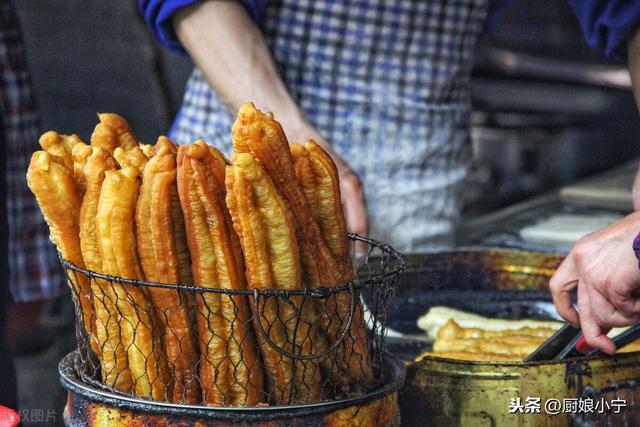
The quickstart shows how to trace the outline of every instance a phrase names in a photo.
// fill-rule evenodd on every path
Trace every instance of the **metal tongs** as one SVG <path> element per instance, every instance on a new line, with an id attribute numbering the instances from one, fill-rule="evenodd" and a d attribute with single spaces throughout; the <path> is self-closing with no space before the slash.
<path id="1" fill-rule="evenodd" d="M 589 356 L 597 356 L 605 354 L 600 350 L 591 348 L 586 342 L 580 329 L 574 327 L 567 323 L 561 328 L 525 359 L 526 362 L 549 360 L 562 360 L 568 358 L 584 355 Z M 616 336 L 612 339 L 617 349 L 619 349 L 634 341 L 640 337 L 640 324 L 633 326 Z"/>

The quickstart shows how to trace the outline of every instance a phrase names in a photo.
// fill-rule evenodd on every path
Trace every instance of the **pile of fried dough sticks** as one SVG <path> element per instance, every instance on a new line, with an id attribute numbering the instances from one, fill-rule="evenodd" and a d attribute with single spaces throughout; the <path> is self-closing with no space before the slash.
<path id="1" fill-rule="evenodd" d="M 36 197 L 50 230 L 50 238 L 64 259 L 90 271 L 121 278 L 226 290 L 264 289 L 295 290 L 334 286 L 354 280 L 336 167 L 325 151 L 313 141 L 290 145 L 278 121 L 248 103 L 242 106 L 232 130 L 233 150 L 231 160 L 201 140 L 179 147 L 162 135 L 154 146 L 139 143 L 125 120 L 116 114 L 101 114 L 88 145 L 77 136 L 47 132 L 39 139 L 42 150 L 34 153 L 27 173 L 28 185 Z M 362 309 L 357 303 L 347 336 L 336 350 L 318 359 L 293 359 L 275 349 L 302 355 L 320 354 L 339 338 L 350 308 L 350 293 L 336 293 L 321 305 L 305 296 L 291 297 L 285 302 L 275 298 L 263 301 L 259 314 L 249 295 L 202 292 L 189 293 L 170 288 L 140 286 L 79 274 L 69 275 L 90 347 L 100 363 L 100 381 L 110 388 L 139 397 L 171 402 L 217 406 L 245 406 L 317 402 L 366 390 L 374 382 Z"/>

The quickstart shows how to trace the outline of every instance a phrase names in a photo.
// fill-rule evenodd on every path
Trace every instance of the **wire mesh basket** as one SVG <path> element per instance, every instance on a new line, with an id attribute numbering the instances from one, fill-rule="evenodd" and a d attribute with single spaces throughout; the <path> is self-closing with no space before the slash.
<path id="1" fill-rule="evenodd" d="M 85 282 L 90 292 L 83 296 L 75 291 L 83 286 L 71 286 L 76 312 L 76 332 L 78 344 L 74 365 L 77 376 L 85 383 L 119 395 L 179 404 L 228 407 L 257 407 L 267 405 L 302 405 L 363 395 L 381 386 L 384 381 L 385 326 L 388 305 L 397 287 L 405 263 L 401 255 L 389 246 L 351 233 L 348 239 L 365 255 L 354 260 L 354 281 L 336 286 L 288 291 L 273 289 L 242 290 L 195 286 L 187 284 L 164 284 L 125 279 L 92 272 L 60 259 L 70 283 Z M 90 301 L 93 311 L 87 317 L 84 301 Z"/>

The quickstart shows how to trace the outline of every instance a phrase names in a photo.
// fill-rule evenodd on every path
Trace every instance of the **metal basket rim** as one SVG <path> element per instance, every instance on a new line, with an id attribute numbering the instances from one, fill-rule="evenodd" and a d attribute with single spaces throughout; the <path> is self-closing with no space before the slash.
<path id="1" fill-rule="evenodd" d="M 380 249 L 386 254 L 391 255 L 397 263 L 392 270 L 364 280 L 357 279 L 343 284 L 312 289 L 287 290 L 266 288 L 246 289 L 230 289 L 206 287 L 190 285 L 172 284 L 130 279 L 100 273 L 84 268 L 79 267 L 71 261 L 64 259 L 59 252 L 59 259 L 64 268 L 80 273 L 86 277 L 104 280 L 109 282 L 140 287 L 148 287 L 170 289 L 200 293 L 212 293 L 230 295 L 243 295 L 271 297 L 307 296 L 318 298 L 325 298 L 352 288 L 359 289 L 366 286 L 371 286 L 403 272 L 406 266 L 405 257 L 397 251 L 390 245 L 352 233 L 348 233 L 348 239 L 355 241 L 359 241 Z"/>
<path id="2" fill-rule="evenodd" d="M 199 416 L 205 418 L 228 418 L 230 414 L 234 414 L 240 418 L 250 420 L 254 418 L 265 420 L 270 416 L 297 416 L 315 413 L 322 413 L 372 401 L 379 399 L 399 391 L 404 384 L 408 370 L 396 356 L 388 352 L 384 352 L 384 362 L 387 367 L 385 380 L 374 390 L 366 394 L 334 400 L 306 404 L 239 407 L 226 407 L 178 404 L 144 399 L 120 394 L 116 392 L 101 389 L 95 385 L 85 383 L 75 370 L 73 361 L 78 350 L 74 350 L 62 358 L 58 366 L 60 381 L 63 387 L 72 393 L 76 393 L 88 399 L 132 410 L 135 405 L 140 410 L 151 413 L 194 416 Z M 91 398 L 92 394 L 98 398 Z"/>

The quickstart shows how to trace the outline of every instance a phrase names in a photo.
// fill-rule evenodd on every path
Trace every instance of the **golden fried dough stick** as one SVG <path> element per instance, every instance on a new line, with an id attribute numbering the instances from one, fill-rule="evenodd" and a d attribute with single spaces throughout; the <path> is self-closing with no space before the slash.
<path id="1" fill-rule="evenodd" d="M 178 146 L 168 138 L 165 136 L 160 136 L 155 144 L 152 148 L 152 155 L 146 155 L 150 158 L 157 153 L 160 149 L 165 149 L 174 154 L 178 154 L 177 153 Z"/>
<path id="2" fill-rule="evenodd" d="M 91 136 L 90 141 L 91 146 L 99 147 L 107 151 L 112 154 L 119 145 L 118 137 L 115 131 L 111 128 L 101 123 L 98 123 L 95 128 Z"/>
<path id="3" fill-rule="evenodd" d="M 310 206 L 315 219 L 318 221 L 316 205 L 317 205 L 316 196 L 317 185 L 315 176 L 314 176 L 310 158 L 308 152 L 304 146 L 296 143 L 290 144 L 290 149 L 294 166 L 294 170 L 306 199 Z"/>
<path id="4" fill-rule="evenodd" d="M 128 392 L 132 390 L 133 382 L 128 365 L 126 349 L 120 337 L 120 328 L 117 316 L 116 297 L 109 282 L 96 278 L 91 281 L 91 289 L 93 293 L 93 303 L 95 311 L 96 336 L 100 350 L 99 357 L 101 364 L 102 382 L 107 385 L 117 390 Z M 89 270 L 101 273 L 105 273 L 100 255 L 100 247 L 96 232 L 96 220 L 99 199 L 106 171 L 117 169 L 117 164 L 108 152 L 98 147 L 92 147 L 85 144 L 74 146 L 74 167 L 80 168 L 79 173 L 81 173 L 86 184 L 86 191 L 81 206 L 79 218 L 79 234 L 82 253 L 86 266 Z M 90 155 L 85 156 L 87 148 Z"/>
<path id="5" fill-rule="evenodd" d="M 529 337 L 534 338 L 549 338 L 555 331 L 555 329 L 542 327 L 523 327 L 518 329 L 504 330 L 500 331 L 469 327 L 470 328 L 462 327 L 453 319 L 449 319 L 439 330 L 437 336 L 437 340 L 445 341 L 455 339 L 488 339 L 501 338 L 513 336 Z"/>
<path id="6" fill-rule="evenodd" d="M 91 145 L 102 148 L 113 154 L 117 147 L 121 147 L 125 149 L 130 149 L 138 146 L 138 142 L 133 134 L 129 125 L 124 118 L 112 113 L 97 114 L 100 121 L 96 126 L 91 136 Z"/>
<path id="7" fill-rule="evenodd" d="M 192 270 L 196 286 L 241 290 L 246 288 L 244 274 L 232 241 L 235 236 L 228 211 L 225 206 L 225 193 L 224 182 L 218 181 L 216 169 L 226 165 L 217 165 L 209 147 L 199 142 L 178 148 L 178 188 L 185 221 L 189 249 L 192 255 Z M 263 386 L 263 374 L 249 324 L 249 312 L 246 301 L 242 296 L 232 296 L 213 293 L 204 293 L 196 296 L 199 309 L 197 319 L 201 350 L 200 377 L 205 402 L 210 405 L 251 406 L 264 401 Z"/>
<path id="8" fill-rule="evenodd" d="M 92 147 L 82 142 L 81 142 L 72 147 L 73 171 L 74 178 L 76 182 L 76 187 L 81 196 L 84 197 L 87 185 L 84 171 L 84 167 L 88 158 L 92 153 Z"/>
<path id="9" fill-rule="evenodd" d="M 226 169 L 230 162 L 224 154 L 213 146 L 209 146 L 204 140 L 200 139 L 194 142 L 195 145 L 199 145 L 209 150 L 211 157 L 211 166 L 209 169 L 216 181 L 217 185 L 224 189 L 226 195 L 225 181 L 226 179 Z M 239 237 L 235 231 L 230 234 L 231 242 L 240 271 L 245 272 L 244 258 Z"/>
<path id="10" fill-rule="evenodd" d="M 180 284 L 185 284 L 189 285 L 193 284 L 193 278 L 191 268 L 191 258 L 189 253 L 183 215 L 176 184 L 172 188 L 171 200 L 172 218 L 174 222 L 174 230 L 177 230 L 174 236 L 179 270 Z M 153 153 L 154 157 L 160 150 L 165 150 L 176 158 L 178 145 L 174 143 L 164 136 L 160 136 L 157 142 L 153 147 Z"/>
<path id="11" fill-rule="evenodd" d="M 147 158 L 150 158 L 155 154 L 153 149 L 153 145 L 140 143 L 139 146 L 139 147 L 144 154 Z"/>
<path id="12" fill-rule="evenodd" d="M 297 238 L 299 243 L 302 263 L 304 267 L 305 286 L 312 288 L 319 286 L 333 286 L 339 283 L 339 276 L 338 267 L 322 236 L 320 229 L 312 214 L 311 209 L 305 197 L 302 189 L 296 177 L 287 139 L 279 123 L 269 114 L 265 114 L 255 108 L 253 104 L 247 103 L 240 108 L 237 119 L 232 128 L 232 136 L 234 147 L 234 156 L 244 152 L 251 152 L 255 158 L 271 177 L 278 191 L 286 201 L 295 221 Z"/>
<path id="13" fill-rule="evenodd" d="M 144 170 L 145 166 L 148 161 L 148 157 L 144 153 L 140 147 L 136 146 L 132 148 L 126 149 L 121 147 L 117 147 L 113 152 L 113 156 L 119 164 L 121 168 L 132 167 L 136 168 L 142 173 Z"/>
<path id="14" fill-rule="evenodd" d="M 70 138 L 65 135 L 61 135 L 54 131 L 48 131 L 40 136 L 39 143 L 42 149 L 48 153 L 59 158 L 62 162 L 69 170 L 73 170 L 73 161 L 71 153 L 72 141 L 76 141 L 76 138 L 72 139 L 67 143 L 64 142 Z"/>
<path id="15" fill-rule="evenodd" d="M 80 137 L 76 134 L 73 134 L 69 135 L 61 135 L 64 144 L 69 152 L 72 152 L 73 148 L 79 143 L 84 143 Z"/>
<path id="16" fill-rule="evenodd" d="M 313 140 L 309 140 L 303 146 L 298 144 L 291 144 L 291 151 L 297 176 L 302 186 L 314 216 L 321 230 L 324 239 L 341 271 L 342 281 L 347 282 L 353 279 L 353 269 L 351 261 L 349 243 L 340 192 L 340 186 L 337 169 L 333 161 L 326 151 Z"/>
<path id="17" fill-rule="evenodd" d="M 169 147 L 164 146 L 150 159 L 145 168 L 136 208 L 136 223 L 138 250 L 142 267 L 147 281 L 172 284 L 192 284 L 190 257 L 187 249 L 184 223 L 176 186 L 176 157 Z M 198 351 L 185 294 L 181 297 L 176 290 L 150 287 L 149 291 L 160 326 L 169 370 L 174 381 L 169 385 L 168 396 L 171 402 L 194 404 L 200 403 L 200 389 L 196 375 L 196 365 L 198 358 Z"/>
<path id="18" fill-rule="evenodd" d="M 37 151 L 32 156 L 27 174 L 27 184 L 35 196 L 50 230 L 50 238 L 63 258 L 81 268 L 85 267 L 79 239 L 78 219 L 81 205 L 72 173 L 64 164 L 62 160 L 44 151 Z M 91 339 L 94 335 L 94 313 L 89 282 L 87 277 L 80 274 L 68 275 L 70 287 L 72 286 L 77 296 L 81 311 L 83 324 L 93 350 L 99 355 L 99 349 L 96 341 Z"/>
<path id="19" fill-rule="evenodd" d="M 109 127 L 115 131 L 118 139 L 118 146 L 119 146 L 125 149 L 130 149 L 138 146 L 137 140 L 131 129 L 129 123 L 122 117 L 113 113 L 99 113 L 98 118 L 102 124 Z"/>
<path id="20" fill-rule="evenodd" d="M 103 270 L 107 274 L 129 279 L 143 279 L 144 277 L 138 258 L 134 225 L 134 216 L 139 187 L 139 171 L 132 166 L 119 170 L 106 171 L 99 199 L 96 220 L 96 228 Z M 166 398 L 166 366 L 161 355 L 160 336 L 154 336 L 151 308 L 142 289 L 132 285 L 120 284 L 114 281 L 113 288 L 116 299 L 115 303 L 121 317 L 120 323 L 121 339 L 127 351 L 128 362 L 134 384 L 134 393 L 138 396 L 162 400 Z"/>
<path id="21" fill-rule="evenodd" d="M 554 330 L 547 328 L 533 328 L 525 327 L 518 330 L 498 331 L 489 331 L 476 328 L 461 328 L 454 319 L 449 319 L 447 323 L 439 329 L 433 348 L 434 353 L 449 352 L 464 352 L 471 353 L 505 355 L 517 357 L 521 360 L 525 358 L 554 333 Z"/>
<path id="22" fill-rule="evenodd" d="M 545 340 L 544 338 L 529 337 L 521 336 L 506 336 L 508 337 L 494 338 L 490 340 L 478 339 L 464 339 L 436 340 L 433 349 L 434 353 L 447 352 L 460 352 L 477 353 L 502 354 L 512 356 L 516 356 L 522 360 L 538 348 Z"/>
<path id="23" fill-rule="evenodd" d="M 227 205 L 230 209 L 234 227 L 239 235 L 245 257 L 249 289 L 277 289 L 290 290 L 301 289 L 301 269 L 293 219 L 285 203 L 267 174 L 248 153 L 237 153 L 234 158 L 234 165 L 227 168 L 226 180 L 227 192 Z M 292 297 L 286 301 L 278 298 L 270 297 L 262 299 L 258 312 L 254 314 L 257 328 L 262 328 L 276 345 L 290 352 L 305 355 L 310 355 L 323 349 L 321 338 L 309 336 L 319 316 L 315 311 L 315 306 L 307 302 L 305 306 L 301 297 Z M 320 372 L 314 361 L 293 360 L 278 353 L 264 338 L 261 332 L 257 331 L 258 342 L 262 352 L 272 401 L 281 404 L 311 402 L 320 398 L 321 384 Z"/>
<path id="24" fill-rule="evenodd" d="M 342 280 L 346 282 L 353 279 L 353 270 L 350 253 L 349 241 L 347 237 L 347 229 L 341 197 L 338 173 L 335 163 L 324 149 L 313 140 L 305 142 L 305 148 L 309 155 L 311 166 L 317 187 L 313 209 L 325 241 L 342 271 L 343 276 Z"/>
<path id="25" fill-rule="evenodd" d="M 328 154 L 315 141 L 307 141 L 304 146 L 292 143 L 291 148 L 296 174 L 305 192 L 315 218 L 340 271 L 341 281 L 345 283 L 353 280 L 354 275 L 351 260 L 346 226 L 341 199 L 339 178 L 335 164 Z M 350 392 L 354 389 L 366 389 L 373 384 L 374 376 L 371 368 L 366 326 L 361 306 L 356 304 L 349 331 L 343 342 L 330 357 L 330 361 L 324 360 L 324 365 L 329 367 L 331 379 L 344 392 Z M 327 300 L 326 316 L 327 336 L 330 343 L 339 339 L 350 310 L 351 298 L 349 293 L 342 292 L 331 297 Z"/>

